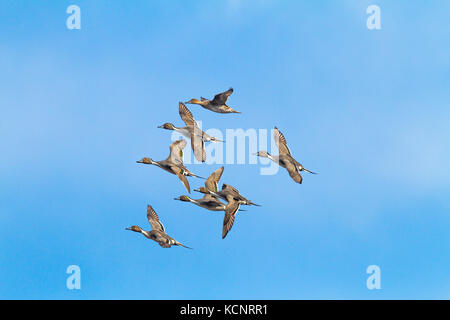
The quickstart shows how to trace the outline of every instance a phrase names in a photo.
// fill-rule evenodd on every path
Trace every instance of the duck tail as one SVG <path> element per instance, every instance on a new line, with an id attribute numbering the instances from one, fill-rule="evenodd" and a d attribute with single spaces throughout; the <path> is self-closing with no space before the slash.
<path id="1" fill-rule="evenodd" d="M 217 193 L 210 190 L 209 189 L 209 194 L 210 194 L 217 198 L 221 198 L 220 197 Z"/>
<path id="2" fill-rule="evenodd" d="M 176 244 L 177 246 L 181 246 L 188 249 L 193 249 L 193 248 L 186 246 L 181 243 L 177 241 Z"/>
<path id="3" fill-rule="evenodd" d="M 259 206 L 260 208 L 261 205 L 251 202 L 253 201 L 248 201 L 247 204 L 250 205 Z"/>
<path id="4" fill-rule="evenodd" d="M 305 168 L 303 168 L 303 170 L 312 174 L 318 174 L 315 172 L 313 172 Z"/>
<path id="5" fill-rule="evenodd" d="M 193 177 L 200 178 L 201 179 L 205 179 L 206 181 L 206 178 L 199 176 L 191 172 L 188 172 L 187 175 Z"/>

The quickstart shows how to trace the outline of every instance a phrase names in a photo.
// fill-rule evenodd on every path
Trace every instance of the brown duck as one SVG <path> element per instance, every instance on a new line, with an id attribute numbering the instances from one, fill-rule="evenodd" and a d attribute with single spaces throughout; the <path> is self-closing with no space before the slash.
<path id="1" fill-rule="evenodd" d="M 185 103 L 193 104 L 197 104 L 200 105 L 204 108 L 212 111 L 218 113 L 242 113 L 237 111 L 226 105 L 226 102 L 228 98 L 233 92 L 233 88 L 230 88 L 230 89 L 224 92 L 218 94 L 214 96 L 215 97 L 211 100 L 201 97 L 201 100 L 195 99 L 191 99 Z"/>
<path id="2" fill-rule="evenodd" d="M 285 138 L 283 134 L 279 131 L 277 127 L 274 127 L 274 139 L 276 143 L 279 150 L 279 155 L 277 156 L 270 155 L 267 151 L 260 151 L 256 153 L 257 156 L 264 157 L 268 158 L 281 166 L 286 169 L 293 180 L 301 185 L 303 179 L 300 173 L 302 170 L 313 174 L 317 173 L 310 171 L 305 168 L 298 162 L 293 158 L 289 149 Z"/>
<path id="3" fill-rule="evenodd" d="M 157 128 L 176 131 L 182 134 L 191 140 L 191 146 L 194 153 L 195 158 L 199 161 L 204 162 L 206 161 L 206 154 L 204 144 L 204 142 L 224 142 L 214 137 L 207 134 L 199 128 L 192 114 L 188 108 L 181 102 L 179 102 L 179 112 L 181 119 L 185 122 L 186 126 L 184 127 L 177 127 L 170 123 L 165 123 Z"/>
<path id="4" fill-rule="evenodd" d="M 134 225 L 125 229 L 132 231 L 141 233 L 147 238 L 156 241 L 161 247 L 165 248 L 169 248 L 174 245 L 177 246 L 181 246 L 186 248 L 193 249 L 182 244 L 165 233 L 165 229 L 158 216 L 152 207 L 153 206 L 147 205 L 147 217 L 149 222 L 153 229 L 149 231 L 144 230 L 138 226 Z"/>
<path id="5" fill-rule="evenodd" d="M 194 174 L 187 169 L 184 165 L 182 157 L 183 157 L 183 150 L 186 145 L 186 140 L 177 140 L 170 145 L 170 154 L 168 158 L 164 160 L 160 161 L 154 161 L 150 158 L 146 157 L 136 162 L 139 163 L 151 165 L 155 165 L 172 174 L 176 174 L 190 194 L 190 188 L 189 183 L 186 177 L 189 176 L 203 178 Z"/>
<path id="6" fill-rule="evenodd" d="M 218 180 L 213 184 L 207 185 L 198 189 L 194 190 L 203 193 L 207 195 L 212 195 L 215 197 L 220 198 L 228 202 L 225 208 L 225 214 L 223 223 L 222 234 L 222 238 L 225 238 L 232 227 L 234 223 L 236 213 L 239 209 L 241 205 L 251 205 L 260 206 L 245 198 L 233 187 L 223 183 L 222 190 L 218 191 Z"/>

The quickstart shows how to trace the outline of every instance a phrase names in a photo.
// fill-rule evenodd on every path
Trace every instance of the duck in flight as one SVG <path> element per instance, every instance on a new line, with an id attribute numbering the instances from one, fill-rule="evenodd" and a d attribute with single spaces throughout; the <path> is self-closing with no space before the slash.
<path id="1" fill-rule="evenodd" d="M 235 188 L 227 184 L 223 184 L 222 188 L 219 192 L 216 182 L 215 189 L 212 190 L 207 187 L 202 187 L 198 189 L 194 190 L 203 193 L 207 195 L 212 195 L 227 201 L 227 205 L 226 205 L 222 231 L 222 240 L 226 237 L 228 233 L 231 229 L 234 223 L 236 213 L 239 209 L 241 205 L 251 205 L 260 206 L 242 196 Z"/>
<path id="2" fill-rule="evenodd" d="M 179 102 L 179 112 L 181 119 L 185 122 L 186 126 L 184 127 L 177 127 L 170 123 L 165 123 L 157 128 L 162 128 L 168 130 L 172 130 L 176 131 L 180 133 L 191 140 L 191 146 L 194 153 L 195 158 L 199 161 L 204 162 L 206 161 L 206 154 L 204 144 L 204 142 L 224 142 L 220 140 L 207 134 L 199 128 L 190 111 L 182 102 Z"/>
<path id="3" fill-rule="evenodd" d="M 177 140 L 170 145 L 170 154 L 168 158 L 164 160 L 160 161 L 155 161 L 150 158 L 143 158 L 136 163 L 143 163 L 141 164 L 155 165 L 168 172 L 176 175 L 181 181 L 190 194 L 190 186 L 188 181 L 186 177 L 190 176 L 204 179 L 203 178 L 194 174 L 187 169 L 184 165 L 182 157 L 183 157 L 183 150 L 186 145 L 186 140 Z"/>
<path id="4" fill-rule="evenodd" d="M 212 111 L 218 113 L 242 113 L 237 111 L 226 105 L 226 102 L 228 98 L 233 92 L 233 88 L 230 88 L 230 89 L 224 92 L 215 95 L 213 99 L 212 100 L 206 99 L 202 97 L 200 99 L 202 100 L 195 99 L 195 98 L 188 101 L 186 103 L 192 104 L 196 104 L 200 105 L 204 108 Z"/>
<path id="5" fill-rule="evenodd" d="M 256 153 L 257 156 L 264 157 L 268 158 L 281 166 L 287 170 L 291 178 L 297 183 L 301 184 L 303 179 L 300 173 L 302 170 L 313 174 L 317 173 L 310 171 L 305 168 L 298 162 L 293 158 L 287 144 L 286 140 L 284 136 L 277 127 L 274 127 L 274 139 L 279 150 L 279 155 L 277 156 L 270 155 L 267 151 L 260 151 Z"/>
<path id="6" fill-rule="evenodd" d="M 226 237 L 228 233 L 231 229 L 234 223 L 236 213 L 239 209 L 240 205 L 240 202 L 235 200 L 232 196 L 227 196 L 227 201 L 228 203 L 226 208 L 225 213 L 222 230 L 222 240 Z"/>
<path id="7" fill-rule="evenodd" d="M 194 189 L 194 191 L 200 192 L 206 194 L 211 194 L 217 197 L 227 201 L 227 196 L 232 196 L 235 200 L 240 202 L 240 204 L 244 205 L 248 205 L 261 206 L 258 204 L 254 203 L 250 200 L 247 199 L 241 195 L 237 189 L 232 186 L 227 184 L 223 184 L 221 190 L 213 191 L 206 188 L 202 187 L 198 189 Z"/>
<path id="8" fill-rule="evenodd" d="M 147 217 L 149 222 L 153 229 L 149 231 L 144 230 L 138 226 L 134 225 L 125 229 L 136 232 L 141 233 L 147 238 L 156 241 L 161 247 L 165 248 L 169 248 L 174 245 L 175 246 L 181 246 L 189 249 L 193 249 L 182 244 L 165 233 L 165 229 L 158 216 L 152 207 L 153 206 L 147 205 Z"/>
<path id="9" fill-rule="evenodd" d="M 196 200 L 184 195 L 173 199 L 186 202 L 190 202 L 195 204 L 201 207 L 211 211 L 225 211 L 226 205 L 219 200 L 214 196 L 208 193 L 202 198 Z M 212 191 L 216 190 L 216 186 L 223 172 L 224 168 L 223 166 L 215 171 L 206 179 L 205 183 L 205 187 L 212 190 Z"/>
<path id="10" fill-rule="evenodd" d="M 215 196 L 209 193 L 205 193 L 203 198 L 199 199 L 191 199 L 189 196 L 183 195 L 177 198 L 174 198 L 174 200 L 179 200 L 185 202 L 190 202 L 195 204 L 200 207 L 204 208 L 211 211 L 226 211 L 227 205 L 222 202 Z M 217 184 L 220 179 L 224 169 L 223 166 L 212 173 L 206 180 L 205 184 L 205 188 L 214 192 L 217 191 Z M 245 211 L 244 209 L 239 211 Z"/>

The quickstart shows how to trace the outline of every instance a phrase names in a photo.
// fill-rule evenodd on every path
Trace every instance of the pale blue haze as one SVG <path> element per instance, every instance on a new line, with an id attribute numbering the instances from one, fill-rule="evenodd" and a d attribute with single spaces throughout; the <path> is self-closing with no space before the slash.
<path id="1" fill-rule="evenodd" d="M 12 1 L 0 0 L 0 299 L 400 299 L 450 299 L 450 1 L 99 1 Z M 272 128 L 276 124 L 285 135 L 295 158 L 319 175 L 304 174 L 304 184 L 296 185 L 284 170 L 273 176 L 259 176 L 259 165 L 227 165 L 222 179 L 262 206 L 248 208 L 237 216 L 235 225 L 225 240 L 220 239 L 223 214 L 209 212 L 171 199 L 187 193 L 176 178 L 155 167 L 145 167 L 134 162 L 145 155 L 160 160 L 168 155 L 171 134 L 156 127 L 165 122 L 180 123 L 176 103 L 201 95 L 209 97 L 232 86 L 235 90 L 228 103 L 242 115 L 219 115 L 195 106 L 190 107 L 196 118 L 203 121 L 204 128 Z M 137 224 L 147 229 L 146 204 L 153 204 L 169 234 L 195 250 L 181 248 L 161 249 L 157 244 L 123 228 Z M 366 8 L 373 3 L 381 6 L 381 31 L 369 31 L 366 26 Z M 73 3 L 81 7 L 82 30 L 66 29 L 66 8 Z M 66 289 L 66 268 L 73 264 L 81 266 L 81 291 Z M 381 291 L 366 289 L 366 268 L 373 264 L 381 266 Z M 192 171 L 205 177 L 220 165 L 189 165 Z M 203 181 L 190 178 L 192 188 L 200 187 Z"/>

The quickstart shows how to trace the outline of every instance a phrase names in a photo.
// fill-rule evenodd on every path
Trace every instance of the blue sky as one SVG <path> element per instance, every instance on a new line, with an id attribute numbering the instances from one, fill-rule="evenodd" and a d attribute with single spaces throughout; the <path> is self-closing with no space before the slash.
<path id="1" fill-rule="evenodd" d="M 195 1 L 0 1 L 0 222 L 0 299 L 450 299 L 450 129 L 450 39 L 449 2 L 371 1 Z M 220 239 L 223 213 L 214 213 L 172 199 L 187 192 L 176 178 L 154 167 L 143 167 L 134 162 L 146 155 L 160 161 L 168 155 L 171 134 L 156 127 L 165 122 L 180 123 L 176 103 L 198 96 L 209 97 L 232 86 L 235 90 L 228 103 L 243 113 L 239 115 L 220 115 L 192 105 L 195 118 L 203 121 L 203 128 L 279 128 L 285 134 L 294 157 L 319 175 L 304 174 L 303 185 L 295 184 L 284 170 L 273 176 L 259 175 L 260 165 L 226 165 L 221 182 L 230 183 L 261 207 L 250 207 L 237 215 L 235 225 L 225 240 Z M 169 234 L 195 250 L 180 248 L 162 249 L 155 243 L 123 228 L 136 224 L 147 230 L 146 204 L 154 206 Z M 375 264 L 381 267 L 381 290 L 366 289 L 366 267 Z M 66 289 L 66 268 L 73 264 L 81 267 L 81 290 Z M 81 30 L 66 29 L 67 7 L 72 4 L 81 6 Z M 366 8 L 372 4 L 380 5 L 382 30 L 368 30 Z M 188 168 L 204 177 L 221 165 L 191 164 Z M 191 188 L 201 187 L 203 181 L 190 178 Z"/>

